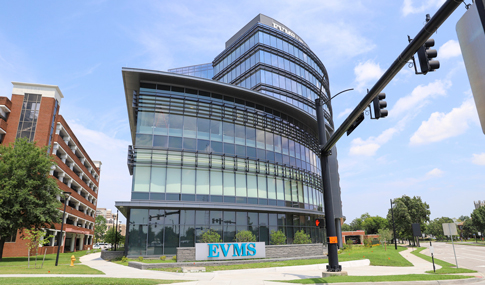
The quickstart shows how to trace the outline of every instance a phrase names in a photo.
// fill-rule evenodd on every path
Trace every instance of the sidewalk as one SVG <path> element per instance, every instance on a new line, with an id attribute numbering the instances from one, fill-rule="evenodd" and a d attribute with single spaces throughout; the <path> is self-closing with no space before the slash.
<path id="1" fill-rule="evenodd" d="M 234 285 L 245 284 L 259 284 L 288 285 L 288 283 L 272 282 L 268 280 L 289 280 L 311 278 L 320 278 L 327 265 L 323 264 L 293 266 L 252 269 L 230 270 L 202 273 L 178 273 L 148 270 L 141 270 L 106 261 L 100 258 L 100 253 L 95 253 L 81 257 L 81 262 L 86 265 L 104 272 L 107 275 L 28 275 L 32 277 L 55 277 L 59 276 L 68 277 L 101 277 L 134 278 L 163 279 L 168 280 L 193 280 L 183 284 L 198 285 L 213 284 L 217 285 L 228 284 Z M 349 275 L 356 276 L 385 275 L 416 274 L 422 274 L 429 270 L 434 269 L 431 263 L 411 254 L 411 248 L 401 252 L 402 256 L 411 262 L 415 266 L 409 267 L 370 266 L 368 259 L 355 261 L 341 262 L 343 270 L 348 272 Z M 25 275 L 0 275 L 0 277 L 12 277 L 20 276 L 25 277 Z M 436 266 L 436 270 L 442 267 Z"/>

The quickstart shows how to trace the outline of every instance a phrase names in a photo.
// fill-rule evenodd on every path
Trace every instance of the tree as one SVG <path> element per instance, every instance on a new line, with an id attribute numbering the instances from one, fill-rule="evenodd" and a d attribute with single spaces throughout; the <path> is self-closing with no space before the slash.
<path id="1" fill-rule="evenodd" d="M 244 231 L 239 231 L 235 236 L 234 241 L 239 242 L 256 242 L 256 237 L 252 232 L 247 230 L 242 230 Z"/>
<path id="2" fill-rule="evenodd" d="M 381 239 L 379 240 L 385 244 L 385 251 L 387 251 L 387 242 L 389 242 L 392 238 L 392 233 L 390 229 L 379 229 L 378 232 L 380 238 Z"/>
<path id="3" fill-rule="evenodd" d="M 277 231 L 271 230 L 270 237 L 270 241 L 272 245 L 282 245 L 286 244 L 286 237 L 284 233 L 280 230 Z"/>
<path id="4" fill-rule="evenodd" d="M 445 223 L 453 223 L 452 219 L 448 217 L 443 217 L 439 218 L 436 218 L 430 222 L 429 223 L 425 231 L 426 234 L 434 236 L 437 240 L 443 240 L 447 237 L 444 234 L 442 224 Z"/>
<path id="5" fill-rule="evenodd" d="M 107 231 L 104 237 L 104 241 L 107 243 L 112 244 L 117 244 L 124 240 L 124 236 L 119 232 L 116 231 L 116 227 L 113 227 Z"/>
<path id="6" fill-rule="evenodd" d="M 107 222 L 105 218 L 103 216 L 99 215 L 95 218 L 94 234 L 96 239 L 96 243 L 99 241 L 97 240 L 102 240 L 104 239 L 107 227 L 106 222 Z"/>
<path id="7" fill-rule="evenodd" d="M 38 268 L 36 266 L 39 246 L 49 243 L 48 239 L 53 237 L 54 236 L 50 235 L 46 237 L 46 233 L 44 230 L 26 229 L 25 231 L 26 235 L 22 238 L 27 241 L 28 255 L 28 268 L 30 268 L 30 258 L 32 250 L 35 250 L 35 261 L 34 268 Z"/>
<path id="8" fill-rule="evenodd" d="M 379 216 L 374 216 L 376 217 L 369 217 L 365 219 L 362 223 L 362 226 L 367 234 L 377 234 L 379 230 L 379 229 L 383 229 L 388 228 L 388 220 Z"/>
<path id="9" fill-rule="evenodd" d="M 485 232 L 485 207 L 482 206 L 474 210 L 471 214 L 472 223 L 477 230 L 478 231 L 483 232 L 481 233 Z"/>
<path id="10" fill-rule="evenodd" d="M 35 142 L 31 143 L 24 139 L 17 139 L 14 144 L 8 146 L 0 145 L 0 261 L 2 258 L 4 244 L 7 238 L 15 234 L 22 229 L 28 229 L 32 228 L 36 230 L 43 228 L 52 228 L 54 223 L 60 222 L 60 213 L 58 209 L 61 205 L 56 197 L 62 194 L 55 179 L 48 174 L 55 163 L 48 151 L 48 147 L 38 148 Z"/>
<path id="11" fill-rule="evenodd" d="M 203 243 L 217 243 L 221 242 L 221 236 L 215 231 L 211 229 L 209 229 L 209 230 L 203 233 L 201 238 Z"/>
<path id="12" fill-rule="evenodd" d="M 419 223 L 422 231 L 426 231 L 426 222 L 429 222 L 430 211 L 429 210 L 429 205 L 421 200 L 421 198 L 416 196 L 412 198 L 408 196 L 404 195 L 400 198 L 394 199 L 393 207 L 394 219 L 397 234 L 399 238 L 404 239 L 413 240 L 412 229 L 411 223 Z M 392 225 L 392 221 L 391 208 L 388 212 L 387 218 L 389 225 Z"/>
<path id="13" fill-rule="evenodd" d="M 302 230 L 295 232 L 295 235 L 293 243 L 296 244 L 308 244 L 312 243 L 310 238 L 309 234 L 307 234 Z"/>
<path id="14" fill-rule="evenodd" d="M 463 225 L 463 229 L 462 233 L 465 238 L 468 238 L 472 236 L 477 234 L 478 231 L 474 225 L 472 219 L 471 220 L 470 218 L 465 220 Z"/>
<path id="15" fill-rule="evenodd" d="M 344 223 L 341 228 L 342 231 L 352 231 L 352 230 L 351 226 L 345 223 Z"/>

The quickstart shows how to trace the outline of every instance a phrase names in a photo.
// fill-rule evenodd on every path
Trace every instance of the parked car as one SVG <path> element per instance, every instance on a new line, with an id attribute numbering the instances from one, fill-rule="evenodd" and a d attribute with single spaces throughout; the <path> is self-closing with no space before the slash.
<path id="1" fill-rule="evenodd" d="M 93 249 L 106 249 L 112 247 L 109 244 L 105 243 L 96 243 L 93 247 Z"/>

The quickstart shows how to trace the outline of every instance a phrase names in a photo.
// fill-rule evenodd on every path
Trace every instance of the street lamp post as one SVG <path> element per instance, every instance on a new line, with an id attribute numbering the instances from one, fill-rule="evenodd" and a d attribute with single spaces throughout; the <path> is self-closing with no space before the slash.
<path id="1" fill-rule="evenodd" d="M 391 211 L 393 226 L 394 238 L 395 248 L 397 251 L 397 239 L 395 225 L 393 213 L 393 203 L 392 199 L 390 199 L 391 207 Z"/>
<path id="2" fill-rule="evenodd" d="M 116 251 L 117 247 L 117 243 L 118 227 L 118 222 L 119 210 L 117 210 L 116 221 L 115 239 L 114 251 Z"/>
<path id="3" fill-rule="evenodd" d="M 58 262 L 60 250 L 62 238 L 63 232 L 63 227 L 66 210 L 67 202 L 67 200 L 71 194 L 71 192 L 63 192 L 64 198 L 65 196 L 64 205 L 65 203 L 64 208 L 61 224 L 61 230 L 60 234 L 58 238 L 58 247 L 56 259 L 55 266 L 58 266 Z"/>

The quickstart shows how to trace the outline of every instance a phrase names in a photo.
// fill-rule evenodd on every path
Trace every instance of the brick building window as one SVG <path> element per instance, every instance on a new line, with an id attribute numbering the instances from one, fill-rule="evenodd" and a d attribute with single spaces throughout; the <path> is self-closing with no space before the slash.
<path id="1" fill-rule="evenodd" d="M 16 138 L 26 138 L 30 141 L 33 141 L 35 133 L 38 115 L 39 113 L 41 98 L 43 96 L 36 94 L 25 94 L 21 112 L 18 128 L 17 134 Z"/>

